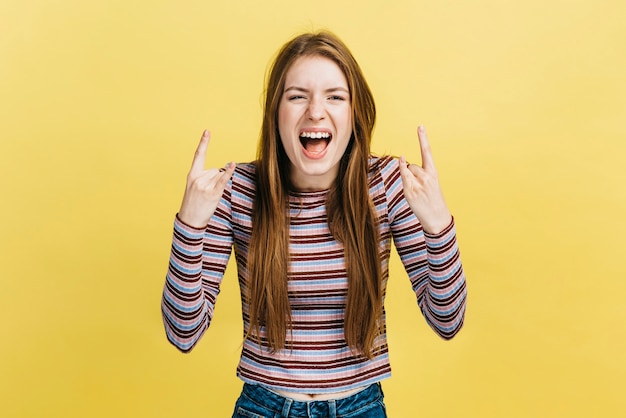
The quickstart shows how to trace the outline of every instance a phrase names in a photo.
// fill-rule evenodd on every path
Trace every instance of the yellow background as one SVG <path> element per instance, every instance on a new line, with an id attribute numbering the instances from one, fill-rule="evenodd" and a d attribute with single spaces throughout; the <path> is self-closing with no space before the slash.
<path id="1" fill-rule="evenodd" d="M 229 268 L 212 326 L 193 353 L 184 356 L 167 343 L 160 319 L 160 296 L 167 266 L 173 217 L 178 208 L 193 152 L 203 128 L 214 131 L 208 164 L 215 166 L 254 158 L 260 123 L 264 74 L 277 49 L 294 34 L 328 27 L 345 40 L 359 61 L 374 92 L 379 110 L 374 150 L 420 160 L 415 128 L 419 122 L 427 126 L 447 200 L 456 216 L 461 250 L 470 288 L 465 328 L 455 340 L 445 343 L 426 327 L 399 262 L 395 257 L 387 303 L 393 377 L 383 383 L 390 417 L 589 417 L 626 416 L 626 278 L 625 255 L 626 173 L 626 3 L 618 0 L 558 1 L 554 0 L 446 2 L 416 0 L 363 2 L 324 1 L 302 2 L 0 0 L 0 334 L 0 417 L 227 417 L 242 386 L 235 374 L 242 334 L 234 264 Z"/>

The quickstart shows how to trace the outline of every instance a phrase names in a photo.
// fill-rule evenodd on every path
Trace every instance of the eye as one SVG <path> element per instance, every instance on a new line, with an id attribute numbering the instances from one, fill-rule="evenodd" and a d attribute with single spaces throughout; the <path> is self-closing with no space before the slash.
<path id="1" fill-rule="evenodd" d="M 345 101 L 346 99 L 345 97 L 337 95 L 331 95 L 333 96 L 329 96 L 329 100 L 334 101 Z"/>
<path id="2" fill-rule="evenodd" d="M 289 95 L 287 99 L 290 101 L 297 101 L 306 99 L 306 97 L 302 95 L 291 95 L 290 97 Z"/>

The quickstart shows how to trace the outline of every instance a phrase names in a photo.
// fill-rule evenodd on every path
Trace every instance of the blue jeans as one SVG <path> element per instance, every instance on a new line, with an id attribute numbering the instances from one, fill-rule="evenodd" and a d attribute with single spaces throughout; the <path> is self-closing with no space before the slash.
<path id="1" fill-rule="evenodd" d="M 239 398 L 236 403 L 233 418 L 357 418 L 387 418 L 386 411 L 383 400 L 384 396 L 379 383 L 373 384 L 353 395 L 335 400 L 319 401 L 298 401 L 284 397 L 259 385 L 253 385 L 245 383 Z"/>

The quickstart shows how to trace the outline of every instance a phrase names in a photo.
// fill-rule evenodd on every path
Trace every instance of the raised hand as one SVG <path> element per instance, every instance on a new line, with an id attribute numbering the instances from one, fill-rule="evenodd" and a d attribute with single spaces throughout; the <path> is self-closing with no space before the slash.
<path id="1" fill-rule="evenodd" d="M 422 166 L 407 163 L 404 157 L 400 157 L 399 166 L 406 200 L 422 225 L 425 232 L 436 234 L 444 230 L 451 223 L 451 214 L 445 202 L 440 186 L 438 177 L 427 136 L 423 126 L 418 126 L 418 132 L 422 161 Z"/>
<path id="2" fill-rule="evenodd" d="M 223 171 L 215 168 L 204 169 L 205 159 L 210 138 L 210 132 L 205 129 L 195 153 L 192 165 L 187 178 L 186 189 L 178 216 L 181 221 L 190 226 L 198 228 L 202 228 L 206 226 L 217 207 L 225 188 L 235 169 L 235 163 L 229 163 Z"/>

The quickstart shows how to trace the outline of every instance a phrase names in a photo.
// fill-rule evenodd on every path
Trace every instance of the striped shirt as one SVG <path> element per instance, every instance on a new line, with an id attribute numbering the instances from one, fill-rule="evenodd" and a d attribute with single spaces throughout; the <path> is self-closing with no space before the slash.
<path id="1" fill-rule="evenodd" d="M 288 331 L 286 349 L 272 353 L 264 343 L 244 341 L 237 374 L 244 382 L 264 385 L 272 389 L 315 394 L 348 390 L 380 381 L 391 375 L 385 327 L 375 343 L 374 357 L 369 360 L 355 354 L 346 344 L 343 326 L 347 281 L 342 245 L 333 238 L 327 225 L 326 204 L 327 191 L 290 193 L 290 257 L 288 290 L 293 329 Z M 168 340 L 184 353 L 191 350 L 209 326 L 222 279 L 233 247 L 237 263 L 239 283 L 243 294 L 249 276 L 246 268 L 252 224 L 251 220 L 255 181 L 255 170 L 253 164 L 240 164 L 236 169 L 206 229 L 195 229 L 175 218 L 172 249 L 162 301 L 163 319 Z M 416 294 L 418 304 L 427 322 L 437 334 L 446 339 L 452 338 L 460 329 L 463 323 L 466 303 L 466 285 L 455 234 L 454 221 L 438 235 L 426 234 L 405 200 L 397 160 L 386 158 L 372 158 L 369 176 L 370 193 L 379 222 L 381 263 L 383 290 L 386 286 L 392 239 Z M 242 299 L 244 335 L 249 329 L 248 303 Z M 260 334 L 264 342 L 264 327 Z"/>

